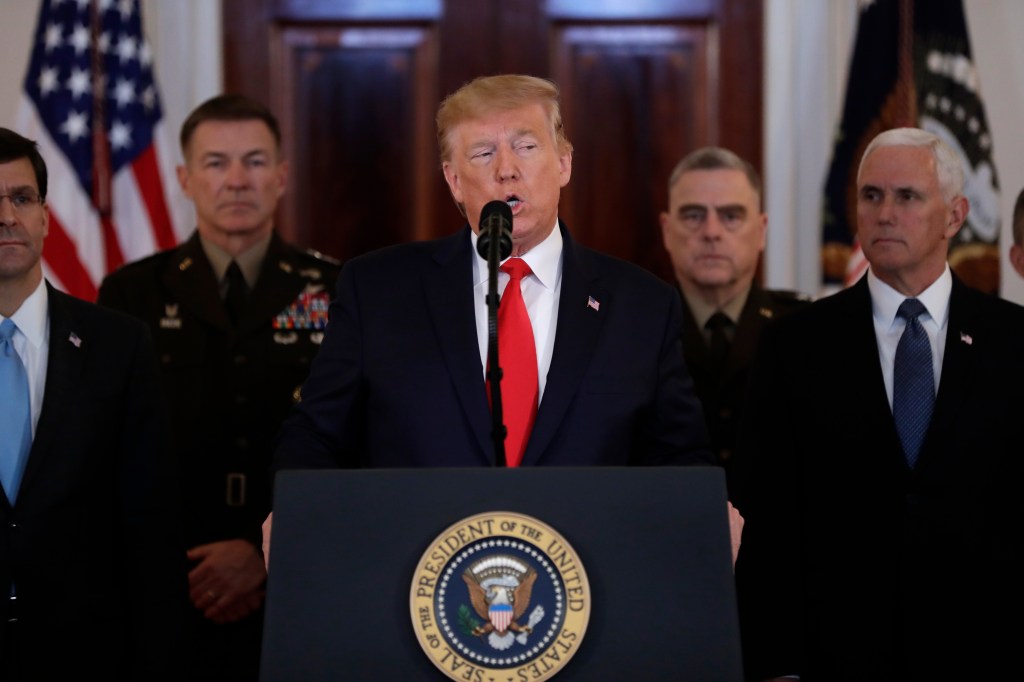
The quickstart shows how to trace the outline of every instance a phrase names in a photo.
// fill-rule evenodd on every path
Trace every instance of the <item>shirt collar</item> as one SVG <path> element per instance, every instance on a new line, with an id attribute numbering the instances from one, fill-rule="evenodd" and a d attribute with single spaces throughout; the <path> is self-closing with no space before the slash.
<path id="1" fill-rule="evenodd" d="M 530 267 L 534 275 L 547 289 L 554 289 L 557 284 L 563 244 L 563 238 L 556 222 L 554 228 L 545 240 L 527 252 L 522 258 Z M 483 257 L 473 258 L 474 281 L 477 285 L 487 281 L 488 276 L 486 261 Z M 477 253 L 476 248 L 478 236 L 475 232 L 471 232 L 471 241 L 474 253 Z"/>
<path id="2" fill-rule="evenodd" d="M 260 269 L 270 244 L 272 233 L 268 233 L 264 238 L 240 254 L 234 257 L 218 246 L 200 235 L 200 241 L 203 251 L 210 263 L 218 282 L 222 281 L 232 260 L 237 262 L 245 280 L 250 289 L 254 287 L 259 276 Z"/>
<path id="3" fill-rule="evenodd" d="M 699 328 L 703 329 L 713 314 L 717 312 L 723 312 L 734 324 L 738 324 L 752 287 L 748 287 L 719 309 L 709 304 L 702 298 L 698 296 L 690 296 L 683 290 L 683 295 Z"/>
<path id="4" fill-rule="evenodd" d="M 897 291 L 877 277 L 869 267 L 868 274 L 868 285 L 872 302 L 872 311 L 875 318 L 887 325 L 891 325 L 895 322 L 899 307 L 908 297 Z M 929 287 L 916 297 L 925 307 L 929 315 L 939 328 L 944 328 L 948 316 L 949 302 L 952 289 L 952 276 L 948 263 L 944 271 Z"/>
<path id="5" fill-rule="evenodd" d="M 45 279 L 41 277 L 36 289 L 24 300 L 19 308 L 10 318 L 32 346 L 37 349 L 41 347 L 46 337 L 48 317 L 48 292 L 46 286 Z M 0 320 L 5 319 L 0 315 Z"/>

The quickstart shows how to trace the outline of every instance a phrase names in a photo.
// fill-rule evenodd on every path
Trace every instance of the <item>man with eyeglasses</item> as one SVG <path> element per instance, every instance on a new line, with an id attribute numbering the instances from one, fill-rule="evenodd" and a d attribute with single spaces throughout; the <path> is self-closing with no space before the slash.
<path id="1" fill-rule="evenodd" d="M 668 210 L 660 214 L 663 243 L 669 255 L 684 303 L 683 336 L 684 355 L 702 405 L 715 454 L 728 473 L 749 368 L 762 330 L 773 318 L 805 305 L 810 298 L 793 292 L 762 289 L 755 280 L 759 257 L 765 247 L 767 218 L 761 209 L 761 183 L 758 174 L 748 162 L 725 148 L 707 147 L 692 152 L 679 162 L 670 176 Z"/>
<path id="2" fill-rule="evenodd" d="M 287 244 L 274 230 L 274 213 L 286 187 L 288 165 L 281 155 L 281 136 L 276 118 L 262 103 L 228 93 L 203 102 L 184 122 L 179 136 L 185 163 L 177 169 L 182 190 L 194 203 L 198 229 L 183 245 L 127 265 L 107 277 L 100 288 L 99 302 L 137 316 L 150 325 L 156 340 L 170 412 L 174 449 L 182 475 L 191 603 L 186 654 L 191 680 L 256 680 L 260 656 L 266 571 L 261 551 L 261 523 L 270 511 L 272 442 L 285 415 L 295 402 L 326 328 L 327 308 L 339 268 L 338 263 Z"/>
<path id="3" fill-rule="evenodd" d="M 34 141 L 0 127 L 0 485 L 0 610 L 0 679 L 9 681 L 73 679 L 96 675 L 109 680 L 181 680 L 177 665 L 178 637 L 186 593 L 177 498 L 170 461 L 155 356 L 149 331 L 139 321 L 70 296 L 50 286 L 43 276 L 41 258 L 50 223 L 46 207 L 47 169 Z"/>

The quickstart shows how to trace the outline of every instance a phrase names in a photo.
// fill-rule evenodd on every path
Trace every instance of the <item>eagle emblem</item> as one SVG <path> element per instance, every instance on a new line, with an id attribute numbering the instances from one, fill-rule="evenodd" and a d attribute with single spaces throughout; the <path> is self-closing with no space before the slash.
<path id="1" fill-rule="evenodd" d="M 182 321 L 179 315 L 179 304 L 175 303 L 176 304 L 165 304 L 165 316 L 160 321 L 160 327 L 163 329 L 181 329 Z"/>
<path id="2" fill-rule="evenodd" d="M 449 526 L 427 546 L 412 577 L 410 588 L 410 615 L 417 638 L 426 655 L 450 680 L 527 680 L 544 682 L 557 673 L 579 649 L 590 617 L 590 586 L 574 548 L 553 528 L 537 518 L 514 512 L 490 511 L 466 517 Z"/>
<path id="3" fill-rule="evenodd" d="M 485 623 L 472 628 L 472 635 L 482 637 L 486 635 L 488 643 L 497 650 L 507 650 L 516 641 L 525 645 L 534 627 L 544 618 L 544 609 L 540 606 L 535 607 L 524 625 L 519 622 L 529 608 L 532 590 L 537 576 L 536 570 L 519 559 L 508 555 L 493 555 L 477 560 L 466 569 L 462 576 L 468 588 L 471 605 Z"/>

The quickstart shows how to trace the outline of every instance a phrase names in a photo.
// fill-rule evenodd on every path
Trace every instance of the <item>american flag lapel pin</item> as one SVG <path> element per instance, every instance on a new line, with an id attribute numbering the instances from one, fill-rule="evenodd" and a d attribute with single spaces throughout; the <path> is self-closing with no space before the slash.
<path id="1" fill-rule="evenodd" d="M 968 334 L 964 332 L 960 332 L 960 338 L 961 342 L 967 345 L 973 345 L 973 338 Z"/>
<path id="2" fill-rule="evenodd" d="M 592 309 L 595 311 L 599 311 L 600 306 L 600 302 L 592 296 L 588 296 L 587 307 Z"/>
<path id="3" fill-rule="evenodd" d="M 76 347 L 76 348 L 80 348 L 82 341 L 78 335 L 74 332 L 71 332 L 68 339 L 70 343 Z"/>

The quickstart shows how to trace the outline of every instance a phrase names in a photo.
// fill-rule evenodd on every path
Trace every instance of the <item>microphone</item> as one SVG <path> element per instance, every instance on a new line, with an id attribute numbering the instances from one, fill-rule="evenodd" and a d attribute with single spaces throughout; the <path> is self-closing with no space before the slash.
<path id="1" fill-rule="evenodd" d="M 486 204 L 481 211 L 477 249 L 480 256 L 490 262 L 492 243 L 496 246 L 497 260 L 494 264 L 509 257 L 512 250 L 512 210 L 504 200 L 493 200 Z"/>
<path id="2" fill-rule="evenodd" d="M 488 293 L 485 297 L 488 311 L 488 346 L 487 377 L 490 389 L 492 420 L 492 434 L 495 450 L 495 460 L 498 466 L 505 466 L 506 462 L 504 442 L 506 431 L 503 420 L 501 385 L 501 370 L 498 355 L 497 317 L 500 299 L 498 295 L 498 263 L 510 256 L 512 249 L 512 210 L 505 201 L 495 200 L 487 203 L 481 211 L 477 248 L 478 254 L 488 262 Z"/>

